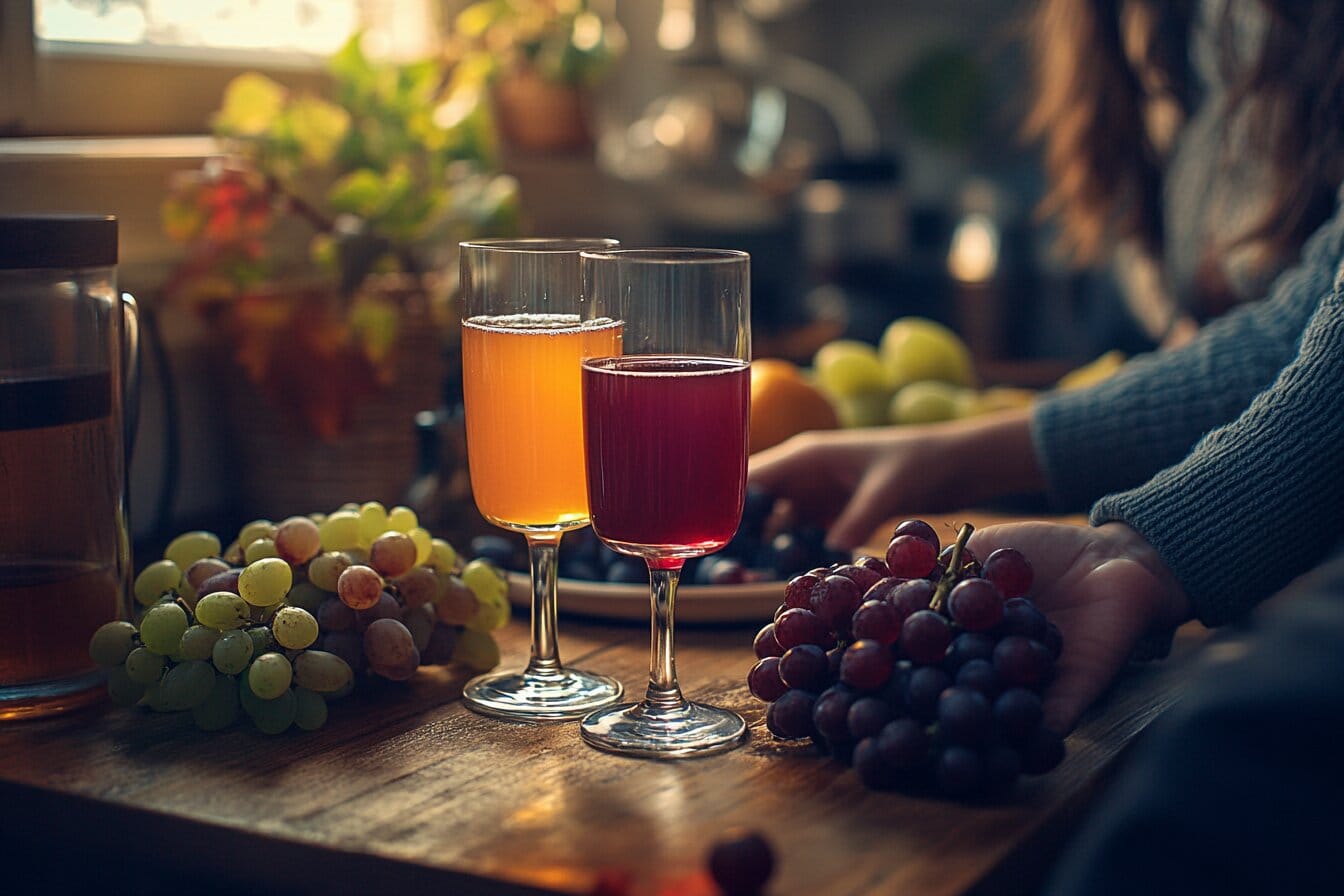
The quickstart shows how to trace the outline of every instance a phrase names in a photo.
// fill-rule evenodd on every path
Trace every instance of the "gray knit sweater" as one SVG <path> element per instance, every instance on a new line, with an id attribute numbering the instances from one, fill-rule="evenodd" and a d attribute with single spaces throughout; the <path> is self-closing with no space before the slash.
<path id="1" fill-rule="evenodd" d="M 1034 443 L 1054 497 L 1066 507 L 1092 506 L 1091 522 L 1124 521 L 1143 535 L 1163 557 L 1187 591 L 1199 620 L 1212 626 L 1234 618 L 1321 560 L 1344 534 L 1344 190 L 1336 214 L 1309 239 L 1297 264 L 1277 277 L 1264 301 L 1245 306 L 1204 328 L 1196 340 L 1181 349 L 1137 358 L 1115 377 L 1087 391 L 1046 396 L 1035 407 L 1032 425 Z"/>

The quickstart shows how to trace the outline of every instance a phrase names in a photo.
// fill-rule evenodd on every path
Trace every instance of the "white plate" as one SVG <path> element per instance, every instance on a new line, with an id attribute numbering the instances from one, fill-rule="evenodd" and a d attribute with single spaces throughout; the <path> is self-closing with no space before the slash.
<path id="1" fill-rule="evenodd" d="M 752 623 L 762 625 L 770 620 L 775 610 L 783 600 L 785 582 L 775 581 L 729 586 L 705 586 L 683 585 L 677 589 L 676 621 L 692 623 Z M 647 621 L 650 616 L 648 585 L 619 584 L 562 579 L 558 583 L 558 608 L 560 613 L 632 621 Z M 524 573 L 508 572 L 510 601 L 516 606 L 529 609 L 531 601 L 529 576 Z"/>

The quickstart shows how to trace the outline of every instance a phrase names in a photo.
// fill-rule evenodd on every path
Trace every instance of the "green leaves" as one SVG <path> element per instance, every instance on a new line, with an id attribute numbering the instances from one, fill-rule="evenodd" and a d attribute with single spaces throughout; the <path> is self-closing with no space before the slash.
<path id="1" fill-rule="evenodd" d="M 229 136 L 252 137 L 262 135 L 272 126 L 280 114 L 285 102 L 286 90 L 280 84 L 258 73 L 244 73 L 233 78 L 226 87 L 222 106 L 211 121 L 217 133 Z"/>

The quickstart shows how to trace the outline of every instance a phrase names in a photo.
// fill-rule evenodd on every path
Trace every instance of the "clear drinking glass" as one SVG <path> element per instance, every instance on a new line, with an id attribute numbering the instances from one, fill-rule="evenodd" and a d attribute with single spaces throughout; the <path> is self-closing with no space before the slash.
<path id="1" fill-rule="evenodd" d="M 481 713 L 506 718 L 532 720 L 577 719 L 620 698 L 623 688 L 613 679 L 561 666 L 556 633 L 557 552 L 563 533 L 589 525 L 579 368 L 584 357 L 619 353 L 620 333 L 613 321 L 599 322 L 583 312 L 580 296 L 579 253 L 581 249 L 615 247 L 617 241 L 604 239 L 523 239 L 469 242 L 460 245 L 463 378 L 469 470 L 475 502 L 483 515 L 495 525 L 524 534 L 529 546 L 532 593 L 530 662 L 522 672 L 494 673 L 472 679 L 463 692 L 468 706 Z"/>
<path id="2" fill-rule="evenodd" d="M 594 530 L 601 540 L 619 552 L 643 558 L 649 567 L 652 618 L 650 679 L 644 701 L 597 710 L 581 722 L 582 738 L 591 745 L 611 752 L 657 758 L 703 755 L 733 748 L 747 737 L 743 719 L 731 711 L 686 701 L 678 684 L 674 656 L 674 613 L 678 579 L 685 559 L 717 551 L 733 537 L 742 514 L 748 451 L 749 379 L 749 257 L 744 252 L 695 249 L 642 249 L 581 253 L 586 313 L 592 321 L 615 320 L 621 325 L 621 351 L 606 357 L 593 355 L 583 362 L 583 395 L 589 500 Z"/>

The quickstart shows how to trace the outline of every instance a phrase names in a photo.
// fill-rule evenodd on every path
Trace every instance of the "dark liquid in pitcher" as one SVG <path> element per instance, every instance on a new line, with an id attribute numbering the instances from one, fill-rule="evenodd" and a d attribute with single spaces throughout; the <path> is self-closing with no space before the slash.
<path id="1" fill-rule="evenodd" d="M 90 637 L 100 625 L 117 617 L 120 586 L 117 558 L 122 550 L 120 493 L 123 471 L 118 461 L 122 432 L 112 424 L 112 376 L 106 371 L 77 371 L 9 378 L 0 373 L 0 620 L 0 688 L 72 677 L 95 668 L 86 653 Z"/>

